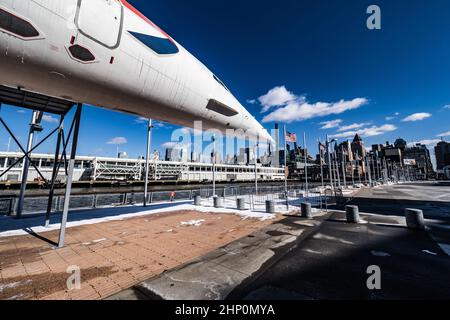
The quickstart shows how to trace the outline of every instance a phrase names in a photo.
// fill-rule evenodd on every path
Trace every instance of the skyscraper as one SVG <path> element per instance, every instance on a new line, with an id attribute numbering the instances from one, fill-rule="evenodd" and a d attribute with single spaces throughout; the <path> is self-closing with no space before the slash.
<path id="1" fill-rule="evenodd" d="M 354 155 L 358 154 L 359 157 L 365 157 L 367 153 L 366 149 L 364 148 L 364 144 L 362 139 L 357 133 L 351 145 L 351 148 Z"/>
<path id="2" fill-rule="evenodd" d="M 450 143 L 444 141 L 440 141 L 435 148 L 436 157 L 437 163 L 437 169 L 439 170 L 443 170 L 445 166 L 450 166 Z"/>

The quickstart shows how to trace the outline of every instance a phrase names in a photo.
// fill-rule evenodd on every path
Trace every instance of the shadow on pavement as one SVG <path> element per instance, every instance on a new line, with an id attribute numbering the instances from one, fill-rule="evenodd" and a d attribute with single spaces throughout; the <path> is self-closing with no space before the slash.
<path id="1" fill-rule="evenodd" d="M 412 231 L 404 227 L 392 228 L 376 224 L 378 220 L 385 220 L 389 217 L 374 217 L 371 224 L 357 225 L 338 223 L 339 216 L 335 215 L 318 229 L 315 234 L 303 241 L 283 258 L 261 274 L 247 280 L 226 298 L 232 300 L 344 300 L 437 299 L 450 299 L 450 284 L 447 280 L 450 259 L 430 237 L 428 233 L 420 231 Z M 381 268 L 381 290 L 368 290 L 367 281 L 370 275 L 367 271 L 368 267 L 374 265 Z"/>

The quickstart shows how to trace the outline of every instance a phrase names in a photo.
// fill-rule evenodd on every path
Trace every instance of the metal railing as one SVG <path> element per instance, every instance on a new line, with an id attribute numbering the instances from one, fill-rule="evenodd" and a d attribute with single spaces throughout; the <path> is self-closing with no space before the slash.
<path id="1" fill-rule="evenodd" d="M 4 199 L 0 199 L 0 216 L 3 215 L 11 216 L 13 209 L 13 199 L 11 198 L 8 198 Z"/>
<path id="2" fill-rule="evenodd" d="M 284 186 L 261 186 L 257 192 L 255 187 L 226 187 L 216 188 L 215 195 L 212 188 L 198 188 L 189 190 L 167 191 L 157 191 L 148 193 L 147 203 L 152 204 L 169 202 L 188 201 L 194 200 L 195 196 L 200 196 L 205 199 L 209 199 L 216 195 L 223 198 L 228 198 L 236 199 L 239 197 L 245 197 L 248 208 L 253 208 L 257 205 L 263 205 L 268 199 L 278 204 L 295 205 L 299 205 L 303 202 L 310 202 L 314 207 L 325 208 L 336 201 L 336 195 L 327 191 L 329 193 L 322 193 L 313 191 L 309 191 L 307 195 L 302 185 L 289 186 L 287 200 Z M 84 210 L 100 208 L 125 206 L 130 205 L 135 205 L 144 203 L 144 192 L 126 192 L 122 193 L 79 195 L 72 196 L 70 200 L 70 210 Z M 23 212 L 24 215 L 33 215 L 46 213 L 48 197 L 40 196 L 34 197 L 30 196 L 25 198 Z M 10 198 L 6 199 L 0 199 L 0 215 L 14 215 L 17 204 L 15 198 Z M 64 196 L 55 196 L 53 202 L 51 213 L 61 212 L 63 210 Z"/>

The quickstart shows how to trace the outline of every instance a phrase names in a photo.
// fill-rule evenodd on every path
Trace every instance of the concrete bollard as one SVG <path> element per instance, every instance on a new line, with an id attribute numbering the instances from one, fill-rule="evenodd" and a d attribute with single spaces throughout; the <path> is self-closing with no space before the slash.
<path id="1" fill-rule="evenodd" d="M 410 229 L 421 230 L 425 230 L 425 223 L 424 218 L 423 211 L 418 209 L 405 209 L 405 214 L 407 227 Z"/>
<path id="2" fill-rule="evenodd" d="M 301 203 L 301 216 L 302 218 L 311 219 L 312 217 L 312 207 L 310 203 Z"/>
<path id="3" fill-rule="evenodd" d="M 223 208 L 223 202 L 221 197 L 216 196 L 213 198 L 214 204 L 214 208 Z"/>
<path id="4" fill-rule="evenodd" d="M 246 210 L 245 199 L 243 198 L 237 198 L 237 209 L 241 211 L 245 211 Z"/>
<path id="5" fill-rule="evenodd" d="M 347 222 L 350 223 L 356 224 L 360 223 L 359 207 L 357 206 L 346 206 L 346 212 Z"/>
<path id="6" fill-rule="evenodd" d="M 275 203 L 273 201 L 267 200 L 266 203 L 266 213 L 273 214 L 275 213 Z"/>
<path id="7" fill-rule="evenodd" d="M 201 196 L 197 195 L 194 197 L 194 205 L 197 206 L 201 206 Z"/>

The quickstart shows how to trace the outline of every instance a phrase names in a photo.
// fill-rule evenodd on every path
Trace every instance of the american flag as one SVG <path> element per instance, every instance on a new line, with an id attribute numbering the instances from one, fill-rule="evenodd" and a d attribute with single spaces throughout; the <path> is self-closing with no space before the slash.
<path id="1" fill-rule="evenodd" d="M 291 133 L 287 132 L 286 135 L 286 142 L 289 143 L 296 143 L 297 141 L 297 135 L 295 133 Z"/>

